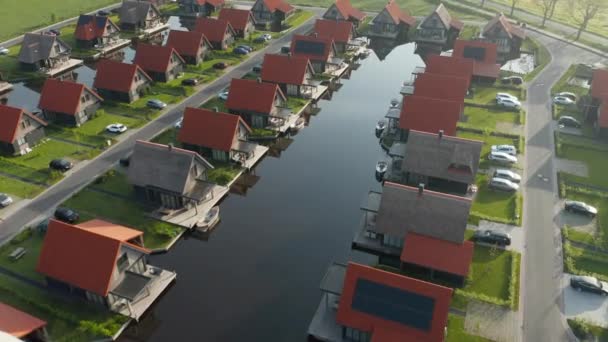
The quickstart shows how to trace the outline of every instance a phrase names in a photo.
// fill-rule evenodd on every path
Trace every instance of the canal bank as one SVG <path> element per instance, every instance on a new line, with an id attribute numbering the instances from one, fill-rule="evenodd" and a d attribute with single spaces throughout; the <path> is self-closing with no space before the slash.
<path id="1" fill-rule="evenodd" d="M 383 117 L 391 99 L 398 97 L 402 82 L 421 61 L 411 44 L 395 48 L 382 62 L 373 53 L 328 101 L 319 101 L 320 113 L 311 117 L 310 124 L 297 135 L 291 145 L 276 158 L 268 156 L 256 167 L 255 174 L 260 180 L 242 196 L 231 194 L 221 204 L 222 221 L 207 241 L 188 238 L 179 241 L 170 253 L 153 257 L 151 262 L 163 268 L 175 270 L 180 276 L 176 283 L 142 320 L 138 326 L 129 328 L 122 339 L 126 341 L 136 338 L 152 341 L 165 341 L 176 338 L 187 341 L 303 341 L 306 337 L 306 330 L 320 299 L 319 282 L 329 264 L 334 260 L 343 262 L 349 259 L 370 263 L 375 261 L 361 255 L 351 255 L 350 246 L 360 218 L 360 205 L 370 188 L 379 188 L 374 176 L 376 160 L 386 158 L 374 134 L 375 123 Z"/>

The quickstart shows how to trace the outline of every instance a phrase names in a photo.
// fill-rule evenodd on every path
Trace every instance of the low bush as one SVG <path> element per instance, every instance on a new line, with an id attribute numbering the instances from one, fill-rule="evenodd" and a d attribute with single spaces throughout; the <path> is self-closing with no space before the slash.
<path id="1" fill-rule="evenodd" d="M 567 321 L 575 336 L 580 339 L 585 339 L 591 336 L 591 330 L 588 323 L 587 323 L 583 320 L 579 318 L 575 318 L 573 319 L 568 319 Z"/>
<path id="2" fill-rule="evenodd" d="M 12 244 L 19 244 L 31 238 L 31 237 L 33 233 L 31 228 L 27 228 L 22 231 L 9 242 Z"/>

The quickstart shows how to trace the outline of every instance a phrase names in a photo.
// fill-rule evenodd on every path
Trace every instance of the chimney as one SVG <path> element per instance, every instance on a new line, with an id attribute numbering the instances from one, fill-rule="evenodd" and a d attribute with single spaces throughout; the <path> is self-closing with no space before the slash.
<path id="1" fill-rule="evenodd" d="M 170 151 L 172 151 L 174 146 L 172 145 L 174 144 L 170 143 L 166 146 L 168 147 L 168 151 L 172 152 Z"/>
<path id="2" fill-rule="evenodd" d="M 318 33 L 316 32 L 312 35 L 316 38 L 318 37 Z"/>
<path id="3" fill-rule="evenodd" d="M 421 196 L 422 196 L 422 195 L 424 191 L 425 186 L 424 183 L 420 183 L 418 186 L 418 195 Z"/>
<path id="4" fill-rule="evenodd" d="M 262 79 L 259 77 L 256 79 L 257 83 L 262 83 Z"/>
<path id="5" fill-rule="evenodd" d="M 441 139 L 443 137 L 444 131 L 445 130 L 439 130 L 438 135 L 439 139 Z"/>
<path id="6" fill-rule="evenodd" d="M 219 112 L 219 108 L 217 106 L 213 108 L 214 113 L 215 112 Z"/>
<path id="7" fill-rule="evenodd" d="M 287 55 L 289 59 L 291 58 L 292 54 L 291 52 L 288 52 Z"/>

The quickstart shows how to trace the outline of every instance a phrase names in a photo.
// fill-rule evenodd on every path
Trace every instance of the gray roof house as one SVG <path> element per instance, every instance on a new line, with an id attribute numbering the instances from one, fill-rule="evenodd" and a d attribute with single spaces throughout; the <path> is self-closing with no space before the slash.
<path id="1" fill-rule="evenodd" d="M 409 134 L 408 141 L 405 145 L 405 158 L 394 161 L 391 175 L 397 176 L 392 181 L 414 186 L 424 184 L 429 189 L 438 191 L 462 194 L 466 193 L 469 185 L 474 183 L 479 164 L 483 142 L 444 135 L 441 131 L 437 134 L 411 130 Z"/>
<path id="2" fill-rule="evenodd" d="M 147 30 L 161 24 L 162 20 L 161 14 L 158 8 L 153 4 L 147 1 L 143 1 L 125 0 L 119 10 L 120 28 L 124 30 L 136 31 L 137 30 Z"/>
<path id="3" fill-rule="evenodd" d="M 128 178 L 129 182 L 134 186 L 136 197 L 143 201 L 169 209 L 179 209 L 194 204 L 198 204 L 210 199 L 211 194 L 209 190 L 212 184 L 207 181 L 207 170 L 213 169 L 213 166 L 197 153 L 171 146 L 143 141 L 137 141 L 130 159 Z"/>
<path id="4" fill-rule="evenodd" d="M 37 71 L 42 68 L 51 69 L 69 61 L 71 48 L 57 36 L 45 34 L 26 33 L 23 39 L 18 59 L 22 68 L 29 71 Z"/>

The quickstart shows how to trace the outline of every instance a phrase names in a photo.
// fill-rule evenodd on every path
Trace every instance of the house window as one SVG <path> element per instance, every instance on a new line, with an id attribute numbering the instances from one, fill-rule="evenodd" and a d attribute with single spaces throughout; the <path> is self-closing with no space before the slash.
<path id="1" fill-rule="evenodd" d="M 345 327 L 344 331 L 343 331 L 345 339 L 350 340 L 348 341 L 364 342 L 368 342 L 372 339 L 370 339 L 370 334 L 366 332 L 360 331 L 356 329 L 348 327 Z"/>
<path id="2" fill-rule="evenodd" d="M 382 244 L 386 246 L 401 248 L 403 247 L 403 243 L 404 243 L 402 238 L 400 238 L 385 234 L 383 237 L 383 241 Z"/>
<path id="3" fill-rule="evenodd" d="M 21 137 L 17 139 L 17 145 L 20 145 L 18 146 L 25 144 L 25 139 L 22 137 Z"/>
<path id="4" fill-rule="evenodd" d="M 24 130 L 26 128 L 26 124 L 25 121 L 23 121 L 22 120 L 21 125 Z"/>
<path id="5" fill-rule="evenodd" d="M 61 49 L 60 45 L 58 44 L 57 43 L 54 47 L 54 49 L 56 53 L 60 53 Z"/>
<path id="6" fill-rule="evenodd" d="M 120 272 L 124 271 L 129 265 L 129 261 L 128 258 L 127 253 L 123 253 L 119 259 L 118 259 L 116 264 L 119 271 Z"/>
<path id="7" fill-rule="evenodd" d="M 90 100 L 90 96 L 87 92 L 87 94 L 85 94 L 85 98 L 87 102 L 88 101 Z"/>
<path id="8" fill-rule="evenodd" d="M 139 75 L 137 73 L 135 76 L 135 82 L 138 82 L 140 79 Z"/>
<path id="9" fill-rule="evenodd" d="M 82 97 L 81 98 L 81 103 L 85 103 L 86 99 L 87 100 L 84 96 Z"/>
<path id="10" fill-rule="evenodd" d="M 373 239 L 377 239 L 381 237 L 381 235 L 373 231 L 367 230 L 366 229 L 364 236 Z"/>

